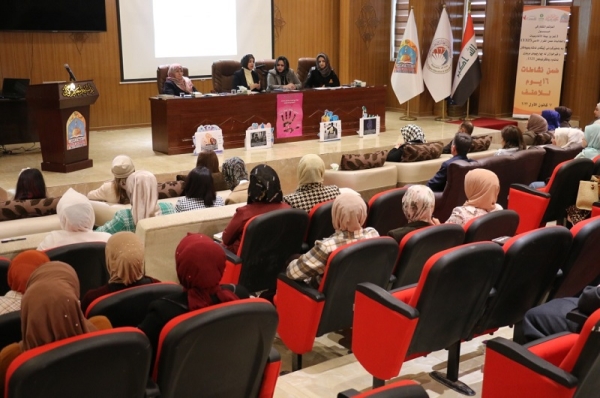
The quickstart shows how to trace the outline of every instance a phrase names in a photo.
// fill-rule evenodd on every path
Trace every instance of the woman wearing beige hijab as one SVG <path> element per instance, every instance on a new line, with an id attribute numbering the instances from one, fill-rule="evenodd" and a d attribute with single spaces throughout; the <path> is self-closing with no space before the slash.
<path id="1" fill-rule="evenodd" d="M 313 154 L 309 154 L 302 157 L 298 165 L 297 173 L 298 181 L 298 188 L 294 193 L 284 196 L 284 202 L 288 203 L 291 207 L 301 209 L 309 212 L 313 206 L 319 203 L 335 199 L 340 193 L 339 187 L 332 185 L 323 185 L 325 166 L 324 161 L 317 155 Z"/>
<path id="2" fill-rule="evenodd" d="M 140 238 L 132 232 L 118 232 L 111 236 L 106 245 L 105 252 L 106 264 L 109 276 L 109 282 L 105 285 L 87 292 L 81 302 L 82 312 L 86 312 L 87 308 L 95 299 L 108 294 L 128 288 L 158 282 L 158 280 L 145 275 L 144 245 Z"/>
<path id="3" fill-rule="evenodd" d="M 89 320 L 85 318 L 79 304 L 79 294 L 80 288 L 77 276 L 73 268 L 66 263 L 55 261 L 46 263 L 35 270 L 29 279 L 21 307 L 21 321 L 22 341 L 6 346 L 0 353 L 0 390 L 4 392 L 4 385 L 6 372 L 11 362 L 21 353 L 34 348 L 57 341 L 98 330 L 112 328 L 111 324 L 105 316 L 94 317 Z"/>
<path id="4" fill-rule="evenodd" d="M 158 203 L 158 190 L 156 177 L 151 173 L 147 171 L 136 171 L 127 178 L 126 189 L 131 202 L 131 209 L 124 209 L 117 211 L 113 219 L 95 230 L 99 232 L 106 232 L 113 234 L 122 231 L 128 231 L 135 232 L 136 226 L 140 220 L 161 215 L 175 213 L 174 207 L 168 203 Z"/>
<path id="5" fill-rule="evenodd" d="M 291 261 L 287 267 L 286 274 L 289 278 L 297 280 L 302 280 L 315 286 L 319 283 L 319 276 L 323 274 L 329 255 L 341 246 L 361 240 L 380 236 L 375 229 L 370 227 L 366 228 L 362 228 L 367 216 L 367 206 L 363 199 L 359 196 L 349 193 L 342 193 L 334 200 L 332 208 L 332 216 L 333 226 L 335 230 L 334 234 L 329 237 L 322 240 L 317 240 L 314 246 L 310 251 Z"/>
<path id="6" fill-rule="evenodd" d="M 57 212 L 61 226 L 61 230 L 50 232 L 38 246 L 37 250 L 46 250 L 65 245 L 86 242 L 105 242 L 109 239 L 111 235 L 105 232 L 97 232 L 93 230 L 95 219 L 95 214 L 89 199 L 71 188 L 61 197 L 57 205 Z"/>
<path id="7" fill-rule="evenodd" d="M 502 210 L 502 207 L 496 203 L 500 187 L 499 180 L 495 173 L 489 170 L 483 169 L 475 169 L 468 172 L 465 177 L 465 192 L 467 199 L 463 206 L 459 206 L 454 208 L 450 217 L 446 222 L 462 225 L 466 224 L 472 219 L 496 210 Z"/>

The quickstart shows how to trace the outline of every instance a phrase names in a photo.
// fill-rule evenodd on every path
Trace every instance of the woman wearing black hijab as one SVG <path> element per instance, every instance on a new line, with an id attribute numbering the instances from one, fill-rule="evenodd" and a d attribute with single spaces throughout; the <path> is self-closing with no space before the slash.
<path id="1" fill-rule="evenodd" d="M 289 90 L 300 89 L 302 85 L 295 73 L 289 66 L 289 62 L 287 58 L 283 56 L 279 56 L 276 61 L 275 67 L 267 73 L 267 91 L 278 90 Z"/>
<path id="2" fill-rule="evenodd" d="M 340 82 L 337 76 L 331 67 L 328 56 L 323 53 L 318 53 L 316 60 L 316 66 L 311 68 L 304 84 L 304 88 L 325 87 L 340 87 Z"/>
<path id="3" fill-rule="evenodd" d="M 251 54 L 247 54 L 242 57 L 241 62 L 242 68 L 234 73 L 233 78 L 233 88 L 237 90 L 240 85 L 252 91 L 260 91 L 260 82 L 258 74 L 254 69 L 255 65 L 255 57 Z"/>

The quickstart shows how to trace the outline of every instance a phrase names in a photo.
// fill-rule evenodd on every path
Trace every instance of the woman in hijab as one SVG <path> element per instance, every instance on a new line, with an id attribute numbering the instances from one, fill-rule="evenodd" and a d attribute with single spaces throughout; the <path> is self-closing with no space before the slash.
<path id="1" fill-rule="evenodd" d="M 316 58 L 316 66 L 311 68 L 304 83 L 304 88 L 333 87 L 339 87 L 340 83 L 339 79 L 334 71 L 331 67 L 328 56 L 324 53 L 319 53 Z"/>
<path id="2" fill-rule="evenodd" d="M 560 127 L 555 130 L 553 141 L 552 140 L 552 144 L 564 149 L 573 146 L 577 145 L 581 145 L 584 135 L 582 131 L 578 129 L 569 127 Z"/>
<path id="3" fill-rule="evenodd" d="M 233 78 L 233 88 L 237 90 L 240 86 L 252 91 L 259 92 L 261 87 L 260 86 L 260 80 L 258 74 L 255 70 L 255 57 L 251 54 L 247 54 L 242 57 L 241 61 L 242 68 L 234 73 Z"/>
<path id="4" fill-rule="evenodd" d="M 570 122 L 570 121 L 572 114 L 572 110 L 569 108 L 565 106 L 557 106 L 559 107 L 555 107 L 555 111 L 559 114 L 560 118 L 560 126 L 558 127 L 571 127 Z"/>
<path id="5" fill-rule="evenodd" d="M 433 191 L 429 187 L 422 185 L 413 185 L 408 188 L 402 199 L 402 209 L 408 222 L 405 226 L 389 231 L 388 235 L 395 239 L 399 244 L 405 235 L 415 230 L 429 226 L 436 225 L 440 225 L 439 220 L 433 218 L 433 214 L 435 203 L 435 199 Z"/>
<path id="6" fill-rule="evenodd" d="M 581 158 L 585 157 L 588 158 L 593 159 L 600 154 L 600 124 L 595 123 L 585 127 L 584 136 L 582 142 L 582 146 L 585 148 L 574 158 Z"/>
<path id="7" fill-rule="evenodd" d="M 118 155 L 113 159 L 112 164 L 111 171 L 114 177 L 113 181 L 107 181 L 98 189 L 90 191 L 87 195 L 88 199 L 93 200 L 102 201 L 110 203 L 128 204 L 130 203 L 125 188 L 127 177 L 135 171 L 134 165 L 130 157 L 125 155 Z"/>
<path id="8" fill-rule="evenodd" d="M 541 145 L 549 142 L 551 135 L 548 134 L 548 123 L 545 118 L 539 115 L 535 114 L 531 114 L 528 120 L 527 127 L 527 131 L 522 134 L 523 140 L 525 146 L 530 145 Z M 547 138 L 548 142 L 544 142 Z"/>
<path id="9" fill-rule="evenodd" d="M 139 327 L 148 337 L 156 354 L 160 333 L 164 325 L 176 316 L 217 304 L 236 300 L 240 298 L 248 298 L 248 293 L 242 290 L 231 291 L 231 285 L 223 286 L 219 284 L 225 268 L 226 257 L 223 248 L 206 235 L 191 233 L 182 239 L 177 247 L 175 255 L 176 270 L 179 281 L 185 290 L 181 293 L 173 294 L 154 301 L 149 306 L 148 313 Z"/>
<path id="10" fill-rule="evenodd" d="M 387 156 L 386 161 L 395 162 L 402 162 L 403 151 L 405 145 L 426 143 L 425 136 L 423 130 L 419 126 L 412 124 L 408 124 L 400 129 L 401 134 L 397 141 L 396 146 L 389 151 Z"/>
<path id="11" fill-rule="evenodd" d="M 96 229 L 97 232 L 107 232 L 111 235 L 121 231 L 128 231 L 135 232 L 136 226 L 139 221 L 143 219 L 162 215 L 175 213 L 174 207 L 169 203 L 158 203 L 158 190 L 156 177 L 151 173 L 147 171 L 136 171 L 128 177 L 126 185 L 127 193 L 130 198 L 131 204 L 131 209 L 123 209 L 116 212 L 112 220 L 101 226 Z"/>
<path id="12" fill-rule="evenodd" d="M 323 183 L 325 169 L 325 165 L 323 161 L 318 155 L 313 154 L 309 154 L 302 157 L 298 165 L 297 173 L 299 186 L 295 192 L 284 197 L 284 201 L 293 208 L 298 208 L 309 212 L 313 206 L 319 203 L 334 199 L 340 194 L 339 188 L 334 185 L 325 186 Z"/>
<path id="13" fill-rule="evenodd" d="M 302 85 L 297 76 L 289 66 L 289 62 L 287 58 L 283 56 L 279 56 L 276 61 L 274 68 L 267 73 L 267 91 L 278 90 L 298 90 L 302 88 Z"/>
<path id="14" fill-rule="evenodd" d="M 561 120 L 560 115 L 557 111 L 553 110 L 544 110 L 541 112 L 541 116 L 547 121 L 548 125 L 548 132 L 552 132 L 557 129 L 556 128 L 560 127 Z"/>
<path id="15" fill-rule="evenodd" d="M 159 282 L 158 280 L 145 275 L 144 260 L 144 244 L 135 233 L 127 231 L 128 232 L 119 232 L 111 236 L 106 245 L 105 251 L 106 265 L 108 271 L 109 279 L 108 284 L 95 289 L 90 290 L 86 293 L 81 302 L 82 311 L 85 313 L 89 305 L 96 299 L 105 295 L 128 288 L 138 286 Z"/>
<path id="16" fill-rule="evenodd" d="M 323 274 L 329 255 L 341 246 L 361 240 L 380 236 L 375 229 L 371 227 L 364 228 L 362 227 L 366 219 L 367 213 L 367 209 L 365 201 L 360 196 L 349 193 L 342 193 L 334 200 L 332 208 L 332 216 L 333 226 L 335 230 L 334 234 L 329 237 L 322 240 L 317 240 L 314 246 L 310 251 L 291 261 L 287 266 L 286 275 L 290 278 L 296 280 L 303 280 L 316 288 L 320 282 L 320 275 Z"/>
<path id="17" fill-rule="evenodd" d="M 105 316 L 99 316 L 88 319 L 85 318 L 79 304 L 79 281 L 73 267 L 63 262 L 54 261 L 46 263 L 35 270 L 29 279 L 25 293 L 23 297 L 21 309 L 21 321 L 22 341 L 6 346 L 0 353 L 0 390 L 4 390 L 6 372 L 11 362 L 21 353 L 34 348 L 57 341 L 98 330 L 107 329 L 113 327 Z"/>
<path id="18" fill-rule="evenodd" d="M 249 182 L 246 206 L 238 207 L 233 217 L 223 232 L 222 237 L 222 242 L 232 253 L 237 253 L 242 235 L 246 224 L 250 219 L 258 215 L 266 213 L 270 211 L 291 208 L 288 204 L 282 202 L 283 196 L 278 175 L 269 165 L 261 164 L 252 169 Z"/>
<path id="19" fill-rule="evenodd" d="M 109 239 L 111 235 L 105 232 L 98 232 L 93 230 L 95 219 L 95 214 L 89 199 L 71 188 L 62 196 L 57 205 L 57 212 L 62 229 L 57 231 L 50 232 L 38 246 L 37 250 L 48 250 L 53 248 L 70 244 L 86 242 L 105 242 Z"/>
<path id="20" fill-rule="evenodd" d="M 168 76 L 164 84 L 163 89 L 164 94 L 168 94 L 178 96 L 182 94 L 191 94 L 197 91 L 193 84 L 189 78 L 183 75 L 183 67 L 179 64 L 170 64 L 168 71 Z"/>
<path id="21" fill-rule="evenodd" d="M 8 285 L 10 289 L 4 296 L 0 297 L 0 315 L 20 310 L 22 298 L 25 292 L 28 280 L 33 271 L 43 264 L 51 261 L 45 253 L 35 250 L 27 250 L 20 253 L 12 259 L 8 269 L 7 278 Z"/>
<path id="22" fill-rule="evenodd" d="M 455 207 L 446 223 L 452 223 L 464 226 L 472 219 L 496 210 L 502 210 L 502 207 L 497 203 L 497 198 L 500 188 L 499 180 L 495 173 L 486 169 L 473 169 L 466 174 L 464 183 L 467 200 L 463 206 Z"/>
<path id="23" fill-rule="evenodd" d="M 238 157 L 233 157 L 223 162 L 222 169 L 223 177 L 228 187 L 232 191 L 225 201 L 226 205 L 246 202 L 247 198 L 247 191 L 249 183 L 249 178 L 246 170 L 244 161 Z"/>

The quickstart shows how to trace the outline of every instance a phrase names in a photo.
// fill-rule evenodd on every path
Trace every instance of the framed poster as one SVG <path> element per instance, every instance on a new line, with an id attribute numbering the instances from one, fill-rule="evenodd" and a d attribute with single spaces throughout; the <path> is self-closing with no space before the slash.
<path id="1" fill-rule="evenodd" d="M 323 142 L 328 141 L 341 140 L 342 130 L 341 120 L 337 120 L 335 121 L 321 122 L 320 125 L 319 140 Z"/>
<path id="2" fill-rule="evenodd" d="M 246 131 L 245 145 L 245 149 L 248 150 L 264 149 L 271 148 L 273 143 L 272 139 L 273 135 L 271 128 L 265 128 L 251 129 Z"/>
<path id="3" fill-rule="evenodd" d="M 361 118 L 359 122 L 359 129 L 358 133 L 361 138 L 365 136 L 375 136 L 379 135 L 380 131 L 380 116 L 376 116 L 372 117 Z"/>
<path id="4" fill-rule="evenodd" d="M 198 155 L 201 151 L 206 150 L 212 150 L 217 153 L 222 153 L 224 149 L 223 144 L 223 137 L 222 130 L 218 128 L 208 130 L 204 129 L 195 133 L 193 137 L 194 150 L 193 154 Z"/>

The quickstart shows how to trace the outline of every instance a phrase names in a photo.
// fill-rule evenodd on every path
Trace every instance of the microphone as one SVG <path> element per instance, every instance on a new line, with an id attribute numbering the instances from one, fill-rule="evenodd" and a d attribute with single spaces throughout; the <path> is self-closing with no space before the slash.
<path id="1" fill-rule="evenodd" d="M 64 64 L 64 66 L 66 70 L 69 74 L 70 78 L 70 81 L 74 82 L 78 81 L 77 80 L 75 76 L 70 68 L 68 64 Z"/>
<path id="2" fill-rule="evenodd" d="M 265 64 L 256 64 L 255 67 L 255 69 L 260 69 L 266 66 L 265 65 Z"/>

